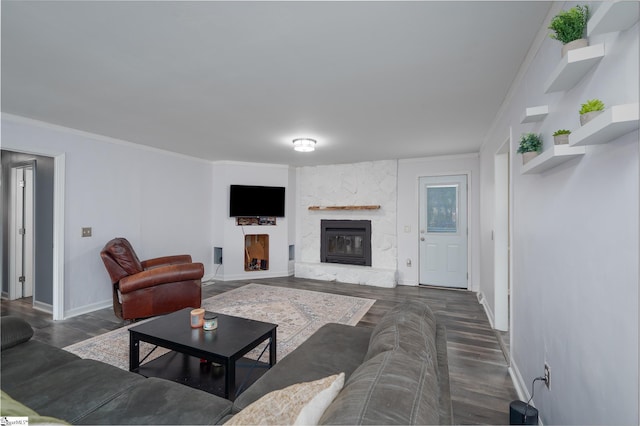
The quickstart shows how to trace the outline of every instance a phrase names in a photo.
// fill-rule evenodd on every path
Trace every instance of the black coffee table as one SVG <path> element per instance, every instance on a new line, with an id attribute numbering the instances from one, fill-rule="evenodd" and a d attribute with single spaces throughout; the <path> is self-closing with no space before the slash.
<path id="1" fill-rule="evenodd" d="M 213 393 L 218 393 L 220 386 L 216 386 L 216 376 L 224 379 L 222 396 L 227 399 L 235 399 L 236 387 L 236 363 L 247 353 L 269 338 L 269 364 L 260 363 L 266 369 L 276 364 L 276 324 L 268 323 L 226 315 L 218 314 L 218 329 L 211 331 L 206 331 L 201 328 L 192 329 L 190 325 L 190 307 L 179 311 L 159 317 L 150 321 L 130 328 L 130 371 L 149 376 L 168 378 Z M 145 342 L 175 351 L 166 354 L 141 366 L 140 361 L 140 340 Z M 216 373 L 216 367 L 212 367 L 210 361 L 220 365 L 219 369 L 225 369 Z M 247 359 L 244 364 L 255 365 L 256 361 Z M 255 375 L 249 379 L 253 381 L 257 378 Z M 201 359 L 210 362 L 202 364 Z M 255 371 L 252 365 L 250 372 Z"/>

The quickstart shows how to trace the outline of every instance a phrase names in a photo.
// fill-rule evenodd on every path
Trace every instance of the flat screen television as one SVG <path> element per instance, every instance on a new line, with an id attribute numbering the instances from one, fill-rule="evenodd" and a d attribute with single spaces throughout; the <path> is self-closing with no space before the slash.
<path id="1" fill-rule="evenodd" d="M 230 185 L 230 208 L 229 213 L 230 217 L 257 217 L 262 216 L 285 217 L 285 187 L 258 186 L 236 185 Z"/>

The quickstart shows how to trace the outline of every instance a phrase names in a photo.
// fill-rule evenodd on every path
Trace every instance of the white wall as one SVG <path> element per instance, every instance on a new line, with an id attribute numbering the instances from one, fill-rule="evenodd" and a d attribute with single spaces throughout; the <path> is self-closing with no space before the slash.
<path id="1" fill-rule="evenodd" d="M 468 174 L 468 210 L 469 242 L 470 252 L 469 261 L 470 289 L 477 290 L 480 276 L 479 269 L 480 263 L 478 254 L 479 210 L 479 193 L 478 189 L 479 159 L 477 154 L 464 155 L 433 157 L 404 160 L 399 160 L 398 169 L 398 189 L 397 200 L 398 208 L 397 225 L 398 247 L 398 283 L 406 285 L 418 285 L 419 281 L 419 189 L 418 178 L 428 176 L 438 176 Z M 407 259 L 411 260 L 411 267 L 407 266 Z M 404 231 L 408 226 L 409 232 Z"/>
<path id="2" fill-rule="evenodd" d="M 111 284 L 99 254 L 106 241 L 121 235 L 129 239 L 141 259 L 165 255 L 184 253 L 191 254 L 195 262 L 204 262 L 206 275 L 212 268 L 211 221 L 212 192 L 211 163 L 82 132 L 3 114 L 2 119 L 2 148 L 18 151 L 54 155 L 65 154 L 66 174 L 65 183 L 64 316 L 71 316 L 111 304 Z M 93 227 L 92 238 L 81 238 L 81 227 Z"/>
<path id="3" fill-rule="evenodd" d="M 290 220 L 295 223 L 294 201 L 295 197 L 295 187 L 290 189 L 291 181 L 291 171 L 289 166 L 283 165 L 231 162 L 215 162 L 213 166 L 213 172 L 212 183 L 215 202 L 213 208 L 212 219 L 214 230 L 214 237 L 213 246 L 223 247 L 223 265 L 214 271 L 216 277 L 223 280 L 231 280 L 288 276 L 290 272 L 288 244 L 295 235 L 291 236 Z M 286 204 L 285 209 L 285 217 L 277 219 L 277 226 L 237 226 L 235 218 L 229 217 L 229 188 L 231 184 L 246 185 L 279 186 L 285 187 Z M 243 234 L 269 234 L 269 269 L 265 271 L 244 271 L 244 238 Z"/>
<path id="4" fill-rule="evenodd" d="M 544 424 L 638 424 L 638 360 L 639 156 L 639 135 L 637 130 L 605 145 L 587 147 L 587 154 L 541 174 L 521 175 L 522 156 L 515 154 L 520 134 L 531 131 L 543 134 L 546 149 L 552 144 L 552 132 L 559 128 L 575 129 L 579 127 L 577 110 L 586 99 L 599 98 L 608 106 L 639 101 L 639 28 L 637 23 L 627 31 L 591 37 L 590 44 L 605 43 L 606 57 L 573 88 L 563 92 L 544 94 L 544 83 L 560 61 L 560 44 L 545 35 L 522 79 L 513 89 L 503 113 L 498 119 L 481 152 L 481 182 L 483 198 L 481 229 L 481 291 L 491 292 L 493 262 L 492 245 L 489 241 L 493 215 L 493 172 L 494 154 L 511 130 L 513 135 L 511 150 L 512 170 L 513 247 L 511 343 L 512 367 L 519 386 L 530 393 L 531 381 L 542 374 L 545 360 L 551 366 L 551 388 L 537 383 L 534 402 Z M 520 124 L 525 108 L 542 104 L 549 104 L 550 115 L 540 123 Z M 567 3 L 565 10 L 576 3 Z"/>

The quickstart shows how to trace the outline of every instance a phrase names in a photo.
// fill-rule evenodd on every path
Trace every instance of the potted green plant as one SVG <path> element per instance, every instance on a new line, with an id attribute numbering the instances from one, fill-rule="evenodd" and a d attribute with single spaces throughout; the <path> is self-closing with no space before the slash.
<path id="1" fill-rule="evenodd" d="M 591 99 L 581 105 L 581 109 L 579 110 L 580 116 L 580 124 L 583 125 L 591 120 L 604 111 L 605 107 L 604 103 L 598 99 Z"/>
<path id="2" fill-rule="evenodd" d="M 551 20 L 549 27 L 554 33 L 550 34 L 551 38 L 558 40 L 563 44 L 561 54 L 564 58 L 566 51 L 587 46 L 588 42 L 584 36 L 589 16 L 589 9 L 587 5 L 582 6 L 578 5 L 570 9 L 559 13 Z"/>
<path id="3" fill-rule="evenodd" d="M 523 164 L 525 164 L 540 153 L 542 150 L 542 136 L 532 133 L 527 133 L 522 135 L 519 146 L 517 152 L 523 154 Z"/>
<path id="4" fill-rule="evenodd" d="M 568 144 L 569 140 L 568 141 L 568 137 L 571 132 L 570 130 L 563 129 L 559 129 L 553 133 L 554 140 L 554 144 L 557 145 Z"/>

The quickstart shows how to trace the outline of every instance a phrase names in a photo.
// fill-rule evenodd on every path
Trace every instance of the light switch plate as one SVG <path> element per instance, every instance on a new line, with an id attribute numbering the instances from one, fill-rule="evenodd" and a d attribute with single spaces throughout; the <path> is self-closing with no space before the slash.
<path id="1" fill-rule="evenodd" d="M 91 237 L 92 235 L 92 228 L 90 227 L 83 227 L 82 230 L 82 237 Z"/>

